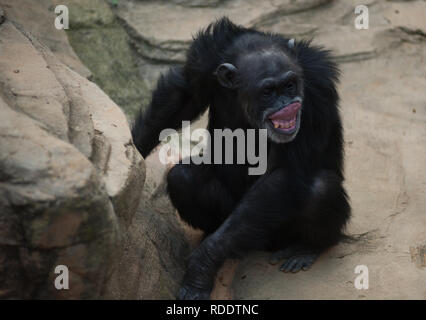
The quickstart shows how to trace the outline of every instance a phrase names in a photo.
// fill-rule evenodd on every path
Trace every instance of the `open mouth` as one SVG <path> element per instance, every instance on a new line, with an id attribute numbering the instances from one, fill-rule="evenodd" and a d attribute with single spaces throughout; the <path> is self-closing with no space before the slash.
<path id="1" fill-rule="evenodd" d="M 283 133 L 289 133 L 293 132 L 296 128 L 298 111 L 300 110 L 301 106 L 301 102 L 295 102 L 288 105 L 274 113 L 268 116 L 269 121 L 276 130 Z"/>

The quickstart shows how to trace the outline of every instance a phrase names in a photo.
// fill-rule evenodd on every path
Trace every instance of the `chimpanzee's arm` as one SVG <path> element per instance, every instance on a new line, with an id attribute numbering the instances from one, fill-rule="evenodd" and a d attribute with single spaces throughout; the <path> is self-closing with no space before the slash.
<path id="1" fill-rule="evenodd" d="M 198 98 L 202 96 L 202 93 L 196 92 L 191 92 L 192 90 L 184 76 L 183 72 L 183 68 L 175 68 L 169 70 L 166 75 L 161 76 L 153 93 L 151 102 L 145 112 L 140 111 L 135 120 L 132 130 L 133 142 L 143 157 L 146 157 L 159 142 L 159 135 L 162 130 L 166 128 L 176 129 L 180 128 L 183 120 L 192 121 L 201 114 L 207 107 L 207 103 Z"/>
<path id="2" fill-rule="evenodd" d="M 233 212 L 216 232 L 207 237 L 200 246 L 193 253 L 190 258 L 187 271 L 184 277 L 183 284 L 178 295 L 179 299 L 208 299 L 212 288 L 216 273 L 227 257 L 238 256 L 248 250 L 255 249 L 260 249 L 264 247 L 270 235 L 286 222 L 291 220 L 301 209 L 309 194 L 309 188 L 300 178 L 294 179 L 283 170 L 279 169 L 262 177 L 247 193 Z"/>

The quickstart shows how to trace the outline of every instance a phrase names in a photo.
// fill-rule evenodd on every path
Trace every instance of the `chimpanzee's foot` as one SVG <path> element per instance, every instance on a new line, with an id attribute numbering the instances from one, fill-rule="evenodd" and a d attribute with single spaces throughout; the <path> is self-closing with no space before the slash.
<path id="1" fill-rule="evenodd" d="M 298 256 L 303 254 L 312 253 L 312 250 L 309 249 L 304 246 L 295 244 L 287 246 L 285 248 L 277 251 L 273 253 L 272 254 L 269 259 L 269 263 L 273 265 L 274 265 L 284 260 L 291 258 L 295 256 Z"/>
<path id="2" fill-rule="evenodd" d="M 206 290 L 187 285 L 183 285 L 179 290 L 177 295 L 177 299 L 180 300 L 206 300 L 210 299 L 210 290 Z"/>
<path id="3" fill-rule="evenodd" d="M 297 272 L 301 270 L 305 271 L 310 269 L 310 268 L 316 259 L 318 255 L 319 254 L 313 253 L 309 253 L 311 254 L 303 254 L 289 258 L 280 268 L 280 271 L 287 272 L 293 272 L 293 273 Z"/>
<path id="4" fill-rule="evenodd" d="M 280 271 L 289 272 L 297 272 L 301 270 L 308 270 L 312 265 L 317 258 L 318 254 L 307 248 L 303 246 L 299 245 L 293 245 L 281 250 L 280 250 L 272 254 L 269 260 L 270 263 L 274 265 L 278 263 L 284 259 L 286 259 L 285 263 L 280 267 Z"/>

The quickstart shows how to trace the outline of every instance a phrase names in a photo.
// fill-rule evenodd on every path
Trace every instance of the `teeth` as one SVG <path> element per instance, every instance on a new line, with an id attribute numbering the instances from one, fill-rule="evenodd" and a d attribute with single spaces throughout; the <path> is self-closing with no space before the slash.
<path id="1" fill-rule="evenodd" d="M 294 119 L 293 121 L 282 123 L 277 122 L 273 122 L 274 129 L 275 128 L 288 129 L 294 126 L 296 121 Z"/>

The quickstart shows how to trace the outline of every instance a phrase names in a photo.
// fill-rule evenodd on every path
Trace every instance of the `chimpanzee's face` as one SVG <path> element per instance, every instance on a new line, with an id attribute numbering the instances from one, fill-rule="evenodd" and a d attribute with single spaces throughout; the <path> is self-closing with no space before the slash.
<path id="1" fill-rule="evenodd" d="M 244 55 L 237 61 L 236 66 L 227 63 L 220 66 L 217 70 L 218 79 L 222 85 L 235 90 L 248 122 L 256 129 L 267 129 L 269 139 L 277 143 L 286 143 L 292 141 L 297 134 L 300 127 L 303 98 L 303 82 L 300 67 L 281 51 L 275 50 L 265 50 Z"/>
<path id="2" fill-rule="evenodd" d="M 241 65 L 238 69 L 240 72 L 238 92 L 243 107 L 250 123 L 255 127 L 267 129 L 268 137 L 273 141 L 279 143 L 284 143 L 292 141 L 297 134 L 300 127 L 303 95 L 303 84 L 300 68 L 281 52 L 264 52 L 249 55 L 245 57 L 240 61 Z"/>

